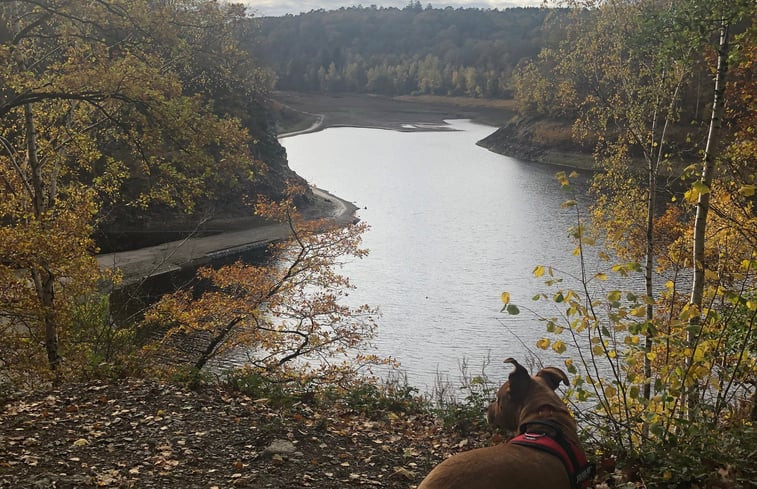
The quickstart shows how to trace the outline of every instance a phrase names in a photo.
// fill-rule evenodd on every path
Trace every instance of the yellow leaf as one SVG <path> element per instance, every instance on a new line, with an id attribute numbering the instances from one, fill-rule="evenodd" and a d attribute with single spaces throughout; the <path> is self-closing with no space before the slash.
<path id="1" fill-rule="evenodd" d="M 753 184 L 749 184 L 751 185 L 745 185 L 740 188 L 739 187 L 738 193 L 745 197 L 750 197 L 754 196 L 757 191 L 757 186 Z"/>
<path id="2" fill-rule="evenodd" d="M 646 314 L 646 306 L 642 305 L 638 306 L 639 307 L 633 308 L 630 312 L 630 314 L 635 317 L 644 317 Z"/>
<path id="3" fill-rule="evenodd" d="M 545 350 L 549 348 L 551 341 L 546 338 L 542 338 L 536 342 L 536 346 L 540 349 Z"/>
<path id="4" fill-rule="evenodd" d="M 707 349 L 705 345 L 701 345 L 696 348 L 696 350 L 695 348 L 693 360 L 699 362 L 704 360 Z"/>
<path id="5" fill-rule="evenodd" d="M 501 299 L 504 304 L 508 304 L 510 301 L 510 293 L 508 292 L 503 292 L 501 295 Z"/>
<path id="6" fill-rule="evenodd" d="M 543 276 L 545 272 L 545 270 L 544 266 L 540 265 L 538 267 L 537 265 L 533 271 L 533 275 L 538 278 Z"/>
<path id="7" fill-rule="evenodd" d="M 606 397 L 613 397 L 617 395 L 617 390 L 615 387 L 611 386 L 606 386 L 604 390 Z"/>
<path id="8" fill-rule="evenodd" d="M 555 341 L 552 345 L 552 349 L 559 354 L 563 353 L 565 352 L 567 348 L 564 342 L 559 340 Z"/>

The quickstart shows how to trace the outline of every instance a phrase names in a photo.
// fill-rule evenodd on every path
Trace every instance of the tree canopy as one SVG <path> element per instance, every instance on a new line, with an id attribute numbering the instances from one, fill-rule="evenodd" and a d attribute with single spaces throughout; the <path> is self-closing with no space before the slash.
<path id="1" fill-rule="evenodd" d="M 502 10 L 421 8 L 414 4 L 403 9 L 350 7 L 328 12 L 316 11 L 296 16 L 273 17 L 252 20 L 261 27 L 242 44 L 259 46 L 263 58 L 275 71 L 278 89 L 289 90 L 338 92 L 342 91 L 375 93 L 392 95 L 416 93 L 481 97 L 509 97 L 511 73 L 520 60 L 536 56 L 546 37 L 559 35 L 559 29 L 543 29 L 544 20 L 557 11 L 537 8 L 517 8 Z"/>
<path id="2" fill-rule="evenodd" d="M 728 429 L 731 442 L 750 445 L 749 426 L 757 411 L 743 408 L 755 404 L 757 289 L 757 221 L 755 214 L 754 115 L 752 66 L 754 61 L 754 3 L 744 1 L 652 0 L 575 1 L 565 41 L 545 47 L 536 59 L 522 64 L 516 74 L 517 99 L 523 116 L 572 120 L 574 137 L 596 141 L 595 158 L 599 171 L 591 182 L 595 200 L 588 220 L 577 209 L 575 229 L 576 253 L 582 260 L 589 246 L 601 244 L 600 258 L 607 267 L 588 271 L 583 261 L 578 290 L 563 286 L 556 269 L 538 266 L 533 273 L 557 289 L 536 298 L 556 301 L 567 312 L 561 317 L 544 317 L 548 334 L 536 346 L 570 355 L 565 366 L 578 377 L 571 395 L 580 402 L 596 402 L 588 423 L 600 445 L 642 458 L 653 452 L 667 467 L 655 483 L 689 485 L 713 479 L 713 468 L 707 464 L 699 441 L 718 438 Z M 570 177 L 563 172 L 559 177 L 563 187 L 570 188 Z M 671 445 L 680 451 L 676 456 L 667 453 Z M 752 469 L 745 469 L 744 477 L 749 480 Z M 577 207 L 575 199 L 565 205 Z"/>
<path id="3" fill-rule="evenodd" d="M 100 276 L 93 254 L 97 251 L 92 236 L 100 218 L 120 208 L 122 216 L 162 207 L 186 214 L 220 197 L 243 199 L 263 163 L 256 163 L 254 144 L 249 131 L 229 108 L 234 100 L 247 99 L 246 108 L 269 89 L 266 76 L 235 43 L 231 34 L 244 10 L 201 0 L 184 0 L 175 2 L 18 0 L 0 3 L 0 183 L 0 307 L 2 335 L 2 360 L 6 366 L 19 363 L 38 364 L 38 345 L 45 345 L 48 363 L 57 376 L 61 370 L 61 345 L 72 324 L 75 305 L 93 292 Z"/>

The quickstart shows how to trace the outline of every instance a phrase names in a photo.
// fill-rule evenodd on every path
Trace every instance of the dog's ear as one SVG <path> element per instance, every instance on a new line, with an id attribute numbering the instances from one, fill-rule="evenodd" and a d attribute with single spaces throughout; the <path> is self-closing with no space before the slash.
<path id="1" fill-rule="evenodd" d="M 561 369 L 554 367 L 546 367 L 537 373 L 536 376 L 544 379 L 549 387 L 555 391 L 560 384 L 561 380 L 566 386 L 570 386 L 569 381 L 567 376 Z"/>
<path id="2" fill-rule="evenodd" d="M 520 399 L 525 395 L 532 380 L 530 375 L 526 369 L 515 360 L 512 358 L 508 358 L 503 362 L 509 363 L 515 366 L 515 370 L 509 374 L 509 380 L 510 394 L 513 399 Z"/>

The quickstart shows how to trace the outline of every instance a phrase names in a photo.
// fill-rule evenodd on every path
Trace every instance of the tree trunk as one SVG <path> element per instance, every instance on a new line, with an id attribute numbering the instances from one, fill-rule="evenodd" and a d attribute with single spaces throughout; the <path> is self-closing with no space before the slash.
<path id="1" fill-rule="evenodd" d="M 686 373 L 690 374 L 693 356 L 700 338 L 702 325 L 701 313 L 704 293 L 706 263 L 705 258 L 705 246 L 707 219 L 710 206 L 710 191 L 715 171 L 714 154 L 724 108 L 725 78 L 728 67 L 727 62 L 729 48 L 728 41 L 728 35 L 729 25 L 724 18 L 721 22 L 714 93 L 714 99 L 706 146 L 703 161 L 703 170 L 699 181 L 700 185 L 693 235 L 693 259 L 694 273 L 690 301 L 693 313 L 689 321 L 687 341 L 692 353 L 688 359 Z M 689 418 L 692 416 L 698 394 L 697 389 L 693 388 L 688 393 Z"/>
<path id="2" fill-rule="evenodd" d="M 650 161 L 649 165 L 648 184 L 648 194 L 646 228 L 646 248 L 645 271 L 645 292 L 648 298 L 654 297 L 653 279 L 654 263 L 654 216 L 656 201 L 656 182 L 657 172 L 655 171 L 656 165 L 654 161 Z M 654 318 L 654 306 L 649 300 L 646 307 L 647 329 L 645 333 L 645 342 L 644 373 L 645 383 L 643 387 L 643 398 L 648 402 L 651 398 L 651 390 L 652 368 L 651 360 L 648 354 L 652 352 L 654 341 L 654 331 L 652 331 L 652 322 Z M 645 424 L 645 432 L 647 427 Z"/>
<path id="3" fill-rule="evenodd" d="M 60 384 L 60 361 L 58 331 L 54 306 L 55 290 L 55 276 L 44 263 L 33 265 L 31 273 L 42 316 L 41 320 L 44 331 L 45 347 L 49 367 L 53 374 L 55 384 Z M 48 210 L 48 202 L 53 202 L 54 195 L 47 199 L 42 166 L 38 154 L 34 116 L 31 104 L 24 104 L 24 113 L 26 144 L 26 159 L 30 174 L 32 194 L 33 217 L 44 226 L 45 215 Z"/>

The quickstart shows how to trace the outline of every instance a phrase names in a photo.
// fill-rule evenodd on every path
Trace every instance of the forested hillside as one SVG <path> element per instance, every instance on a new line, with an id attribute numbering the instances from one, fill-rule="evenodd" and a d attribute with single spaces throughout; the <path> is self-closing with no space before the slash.
<path id="1" fill-rule="evenodd" d="M 350 7 L 328 12 L 316 11 L 295 16 L 256 19 L 252 21 L 260 26 L 243 43 L 249 46 L 258 46 L 263 60 L 275 71 L 278 89 L 287 90 L 339 92 L 365 92 L 391 95 L 414 94 L 462 95 L 474 97 L 511 97 L 511 74 L 521 59 L 536 57 L 546 38 L 558 37 L 561 31 L 553 25 L 547 30 L 542 29 L 545 20 L 560 11 L 535 8 L 518 8 L 503 10 L 422 8 L 418 2 L 405 8 Z"/>
<path id="2" fill-rule="evenodd" d="M 262 194 L 274 198 L 283 197 L 287 179 L 293 177 L 263 106 L 270 86 L 268 75 L 233 39 L 245 25 L 244 9 L 203 0 L 184 0 L 166 3 L 135 1 L 91 2 L 80 0 L 68 2 L 20 0 L 0 3 L 0 346 L 0 384 L 30 365 L 43 366 L 39 353 L 46 353 L 49 367 L 59 376 L 63 356 L 75 357 L 70 328 L 83 322 L 72 317 L 76 308 L 93 298 L 103 277 L 94 258 L 100 247 L 93 237 L 103 229 L 153 226 L 162 232 L 181 225 L 192 229 L 195 222 L 230 213 L 252 214 L 248 200 Z"/>

